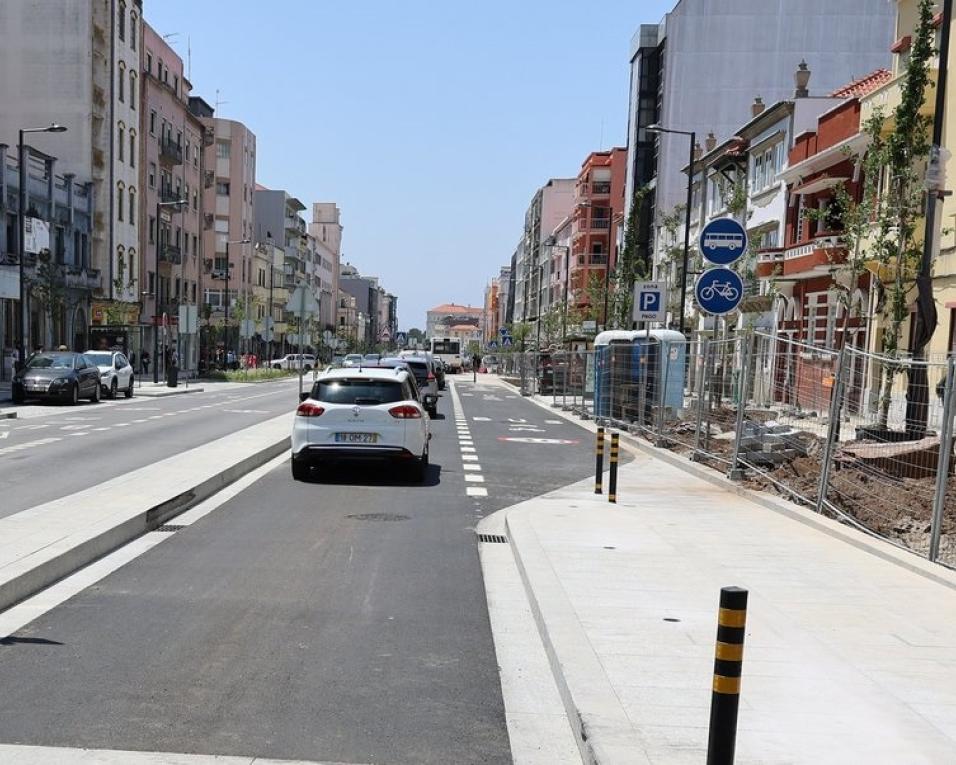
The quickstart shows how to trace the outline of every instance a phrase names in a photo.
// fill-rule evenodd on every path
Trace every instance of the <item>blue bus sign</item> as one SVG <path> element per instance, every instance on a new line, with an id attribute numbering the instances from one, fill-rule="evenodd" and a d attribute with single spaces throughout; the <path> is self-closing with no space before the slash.
<path id="1" fill-rule="evenodd" d="M 506 327 L 502 327 L 499 329 L 499 333 L 502 338 L 506 337 L 510 335 L 510 330 Z"/>
<path id="2" fill-rule="evenodd" d="M 701 310 L 712 315 L 723 315 L 731 312 L 737 308 L 743 298 L 743 283 L 741 277 L 732 270 L 722 267 L 715 267 L 705 271 L 699 276 L 695 285 L 695 298 Z"/>
<path id="3" fill-rule="evenodd" d="M 700 235 L 698 244 L 701 253 L 706 260 L 718 266 L 725 266 L 730 265 L 740 258 L 746 251 L 748 244 L 747 232 L 740 223 L 731 218 L 721 218 L 713 220 L 706 225 Z"/>

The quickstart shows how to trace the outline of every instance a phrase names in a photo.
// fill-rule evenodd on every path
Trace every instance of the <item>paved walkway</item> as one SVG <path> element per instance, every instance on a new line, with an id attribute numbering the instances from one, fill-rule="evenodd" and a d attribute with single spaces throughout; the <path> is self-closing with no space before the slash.
<path id="1" fill-rule="evenodd" d="M 505 525 L 570 717 L 588 737 L 580 747 L 597 762 L 689 764 L 705 760 L 719 587 L 736 584 L 750 590 L 738 741 L 737 763 L 953 763 L 956 755 L 956 575 L 789 504 L 775 511 L 640 451 L 636 460 L 620 471 L 617 506 L 594 494 L 591 479 L 508 509 Z"/>

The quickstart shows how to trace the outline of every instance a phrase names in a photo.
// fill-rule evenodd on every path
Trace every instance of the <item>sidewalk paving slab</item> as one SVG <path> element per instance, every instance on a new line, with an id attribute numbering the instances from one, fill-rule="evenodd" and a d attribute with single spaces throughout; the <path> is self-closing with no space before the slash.
<path id="1" fill-rule="evenodd" d="M 639 450 L 636 460 L 620 468 L 617 506 L 594 494 L 590 479 L 506 510 L 506 530 L 585 763 L 701 763 L 705 759 L 719 587 L 739 584 L 750 591 L 737 752 L 737 763 L 950 763 L 956 759 L 956 574 L 775 497 L 772 507 L 743 494 L 720 476 L 697 475 L 701 466 L 682 466 Z"/>

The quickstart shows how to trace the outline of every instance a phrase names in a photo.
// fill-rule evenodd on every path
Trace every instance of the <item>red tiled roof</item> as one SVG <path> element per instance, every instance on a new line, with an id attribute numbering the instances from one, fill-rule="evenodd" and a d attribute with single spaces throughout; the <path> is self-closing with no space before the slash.
<path id="1" fill-rule="evenodd" d="M 429 310 L 429 313 L 446 313 L 450 314 L 461 313 L 479 313 L 483 311 L 483 308 L 454 304 L 442 304 Z"/>
<path id="2" fill-rule="evenodd" d="M 864 96 L 884 85 L 890 81 L 893 77 L 892 72 L 884 68 L 880 68 L 830 93 L 829 96 L 839 98 L 851 98 Z"/>

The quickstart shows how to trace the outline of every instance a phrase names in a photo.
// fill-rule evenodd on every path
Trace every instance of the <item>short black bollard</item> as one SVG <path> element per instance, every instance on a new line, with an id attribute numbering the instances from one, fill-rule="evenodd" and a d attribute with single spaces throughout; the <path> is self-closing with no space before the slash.
<path id="1" fill-rule="evenodd" d="M 725 587 L 721 589 L 719 609 L 707 759 L 707 765 L 732 765 L 734 761 L 744 638 L 745 631 L 748 591 L 738 587 Z"/>
<path id="2" fill-rule="evenodd" d="M 598 427 L 596 435 L 596 450 L 595 494 L 602 494 L 603 490 L 603 467 L 604 445 L 605 440 L 603 427 Z"/>
<path id="3" fill-rule="evenodd" d="M 616 503 L 617 476 L 618 468 L 619 446 L 619 433 L 614 432 L 611 437 L 609 488 L 608 498 L 610 503 Z"/>

